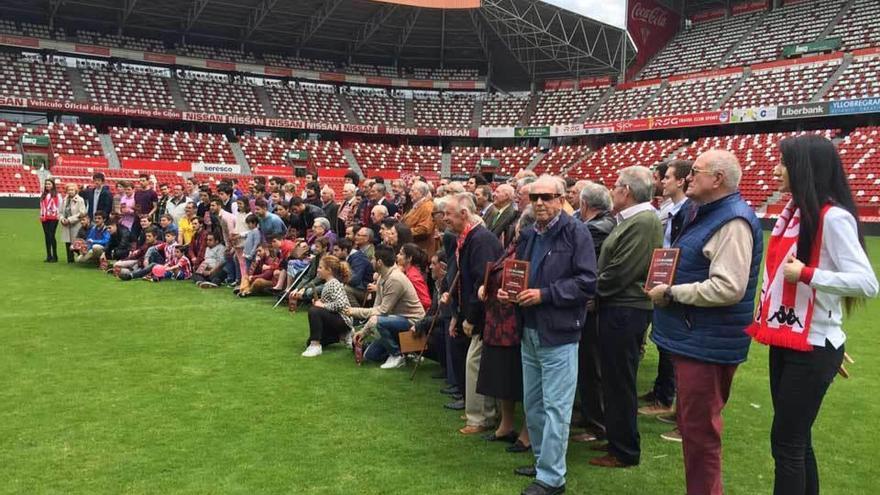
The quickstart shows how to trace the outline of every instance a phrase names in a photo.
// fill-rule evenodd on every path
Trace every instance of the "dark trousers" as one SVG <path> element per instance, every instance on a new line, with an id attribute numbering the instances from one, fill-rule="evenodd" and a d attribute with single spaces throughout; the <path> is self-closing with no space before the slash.
<path id="1" fill-rule="evenodd" d="M 771 432 L 771 448 L 775 463 L 774 495 L 810 495 L 819 493 L 819 482 L 817 464 L 811 441 L 811 430 L 826 392 L 835 376 L 843 358 L 844 348 L 835 349 L 827 340 L 824 347 L 814 347 L 813 352 L 801 352 L 771 346 L 769 358 L 770 387 L 774 410 L 774 416 Z"/>
<path id="2" fill-rule="evenodd" d="M 642 341 L 652 316 L 652 311 L 626 307 L 604 306 L 599 310 L 599 344 L 603 394 L 605 407 L 605 425 L 610 454 L 625 464 L 635 465 L 640 463 L 640 438 L 637 426 L 638 403 L 636 381 Z"/>
<path id="3" fill-rule="evenodd" d="M 600 358 L 598 328 L 598 313 L 592 310 L 587 315 L 579 348 L 578 388 L 580 408 L 583 424 L 586 429 L 599 436 L 604 436 L 605 427 Z"/>
<path id="4" fill-rule="evenodd" d="M 75 261 L 75 256 L 73 252 L 71 251 L 71 247 L 72 243 L 65 243 L 66 252 L 67 256 L 67 262 L 70 263 L 74 263 Z"/>
<path id="5" fill-rule="evenodd" d="M 684 460 L 687 495 L 723 495 L 722 470 L 721 461 L 723 420 L 721 414 L 729 397 L 732 382 L 737 366 L 711 363 L 675 355 L 673 359 L 678 387 L 677 422 L 683 441 L 682 446 Z"/>
<path id="6" fill-rule="evenodd" d="M 455 384 L 458 388 L 461 394 L 464 394 L 466 389 L 466 373 L 467 355 L 471 339 L 462 334 L 449 339 L 447 342 L 447 351 L 450 355 Z"/>
<path id="7" fill-rule="evenodd" d="M 675 399 L 675 378 L 674 367 L 670 353 L 658 347 L 659 357 L 658 361 L 657 374 L 653 388 L 654 395 L 657 401 L 663 405 L 668 407 L 672 406 Z"/>
<path id="8" fill-rule="evenodd" d="M 345 335 L 350 329 L 339 313 L 322 308 L 311 306 L 308 311 L 309 329 L 309 338 L 310 342 L 317 341 L 323 346 L 339 342 L 341 337 Z"/>
<path id="9" fill-rule="evenodd" d="M 56 233 L 58 222 L 57 220 L 42 221 L 46 253 L 46 258 L 57 260 L 57 248 Z"/>
<path id="10" fill-rule="evenodd" d="M 192 279 L 195 283 L 206 281 L 212 282 L 217 285 L 221 285 L 224 281 L 226 277 L 226 273 L 224 269 L 221 269 L 208 276 L 196 273 L 193 274 Z"/>

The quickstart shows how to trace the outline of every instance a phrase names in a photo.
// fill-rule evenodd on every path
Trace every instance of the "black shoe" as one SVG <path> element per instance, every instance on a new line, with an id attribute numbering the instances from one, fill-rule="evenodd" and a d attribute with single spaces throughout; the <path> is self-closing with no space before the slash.
<path id="1" fill-rule="evenodd" d="M 44 263 L 48 263 L 52 261 L 52 258 L 50 257 L 48 257 L 44 259 Z"/>
<path id="2" fill-rule="evenodd" d="M 454 393 L 456 394 L 451 394 L 450 396 L 453 400 L 458 401 L 463 400 L 463 395 L 460 393 Z"/>
<path id="3" fill-rule="evenodd" d="M 447 395 L 451 395 L 458 394 L 458 388 L 454 385 L 450 385 L 440 390 L 440 392 Z"/>
<path id="4" fill-rule="evenodd" d="M 464 401 L 459 399 L 459 400 L 445 404 L 444 407 L 445 408 L 452 410 L 464 410 L 465 406 Z"/>
<path id="5" fill-rule="evenodd" d="M 537 473 L 535 465 L 529 465 L 527 466 L 522 466 L 514 469 L 514 474 L 521 476 L 530 477 L 535 477 Z"/>
<path id="6" fill-rule="evenodd" d="M 506 451 L 510 453 L 520 453 L 527 452 L 531 450 L 531 446 L 524 445 L 521 441 L 517 439 L 514 444 L 506 448 Z"/>
<path id="7" fill-rule="evenodd" d="M 550 487 L 536 481 L 525 488 L 521 493 L 521 495 L 559 495 L 565 493 L 565 485 L 558 487 Z"/>
<path id="8" fill-rule="evenodd" d="M 49 260 L 50 263 L 57 263 L 58 261 L 59 260 L 55 257 L 54 257 Z"/>
<path id="9" fill-rule="evenodd" d="M 487 435 L 483 436 L 484 440 L 492 442 L 500 442 L 515 443 L 518 437 L 518 432 L 512 431 L 507 434 L 502 436 L 498 436 L 493 432 Z"/>

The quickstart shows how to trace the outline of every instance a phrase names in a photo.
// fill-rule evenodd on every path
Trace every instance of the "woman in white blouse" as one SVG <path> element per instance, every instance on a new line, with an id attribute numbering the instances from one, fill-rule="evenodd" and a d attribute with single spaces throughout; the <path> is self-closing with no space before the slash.
<path id="1" fill-rule="evenodd" d="M 817 494 L 819 490 L 818 470 L 811 440 L 811 430 L 826 392 L 842 363 L 846 336 L 842 328 L 844 308 L 847 314 L 859 305 L 861 299 L 878 295 L 878 282 L 866 253 L 856 208 L 839 155 L 832 142 L 818 135 L 806 135 L 783 140 L 780 145 L 782 159 L 773 172 L 782 192 L 791 192 L 792 199 L 783 211 L 771 237 L 765 262 L 764 281 L 757 318 L 748 331 L 759 341 L 770 345 L 769 372 L 774 414 L 771 436 L 772 453 L 775 460 L 774 494 Z"/>
<path id="2" fill-rule="evenodd" d="M 347 263 L 334 256 L 326 255 L 321 258 L 317 270 L 317 276 L 325 281 L 321 291 L 320 299 L 314 301 L 308 313 L 310 334 L 308 348 L 302 353 L 302 357 L 315 357 L 321 355 L 323 346 L 338 342 L 345 338 L 352 331 L 352 318 L 346 314 L 350 304 L 344 286 L 350 276 L 350 269 Z"/>

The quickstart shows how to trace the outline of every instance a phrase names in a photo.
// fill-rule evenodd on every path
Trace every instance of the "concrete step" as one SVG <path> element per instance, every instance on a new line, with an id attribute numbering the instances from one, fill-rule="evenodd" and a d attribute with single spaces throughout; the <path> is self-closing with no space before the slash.
<path id="1" fill-rule="evenodd" d="M 536 90 L 536 92 L 532 92 L 531 97 L 519 121 L 518 125 L 523 126 L 527 126 L 532 116 L 536 110 L 539 98 L 539 94 Z"/>
<path id="2" fill-rule="evenodd" d="M 260 86 L 254 86 L 254 90 L 259 102 L 260 102 L 264 113 L 267 117 L 273 118 L 277 118 L 278 116 L 277 112 L 272 104 L 268 94 L 265 88 Z"/>
<path id="3" fill-rule="evenodd" d="M 166 84 L 171 95 L 174 104 L 176 109 L 182 111 L 188 111 L 189 108 L 183 95 L 179 85 L 177 79 L 173 78 L 166 79 Z"/>
<path id="4" fill-rule="evenodd" d="M 99 139 L 101 143 L 103 155 L 108 161 L 110 169 L 121 169 L 121 164 L 110 135 L 106 134 L 99 134 Z"/>
<path id="5" fill-rule="evenodd" d="M 441 153 L 441 164 L 440 177 L 450 177 L 452 173 L 451 166 L 452 168 L 451 159 L 451 153 L 447 152 Z"/>
<path id="6" fill-rule="evenodd" d="M 846 53 L 839 67 L 829 78 L 826 82 L 817 92 L 810 101 L 813 102 L 817 102 L 821 100 L 837 82 L 853 61 L 853 57 L 851 53 Z"/>
<path id="7" fill-rule="evenodd" d="M 545 153 L 539 151 L 534 155 L 529 163 L 526 168 L 528 170 L 533 170 L 537 165 L 543 158 L 545 155 Z"/>
<path id="8" fill-rule="evenodd" d="M 350 103 L 345 95 L 341 93 L 337 93 L 337 97 L 342 108 L 348 123 L 357 124 L 361 123 L 357 118 L 351 107 Z"/>
<path id="9" fill-rule="evenodd" d="M 483 100 L 477 99 L 474 103 L 474 108 L 472 116 L 471 127 L 474 128 L 479 128 L 481 124 L 483 111 Z"/>
<path id="10" fill-rule="evenodd" d="M 405 107 L 405 122 L 407 127 L 415 127 L 414 116 L 414 100 L 409 98 L 404 99 Z"/>
<path id="11" fill-rule="evenodd" d="M 350 149 L 346 148 L 343 150 L 343 154 L 351 170 L 355 172 L 360 176 L 364 178 L 367 177 L 365 173 L 361 168 L 355 157 Z"/>
<path id="12" fill-rule="evenodd" d="M 757 18 L 751 27 L 745 31 L 745 32 L 730 48 L 721 58 L 715 66 L 715 68 L 722 67 L 725 62 L 726 62 L 745 40 L 749 38 L 754 32 L 763 22 L 768 13 L 764 13 L 757 16 Z"/>
<path id="13" fill-rule="evenodd" d="M 89 95 L 85 88 L 85 86 L 81 74 L 78 69 L 71 67 L 66 67 L 65 71 L 71 84 L 71 87 L 75 101 L 84 103 L 90 101 Z"/>
<path id="14" fill-rule="evenodd" d="M 236 160 L 236 164 L 241 167 L 241 173 L 247 175 L 251 174 L 251 170 L 249 164 L 245 155 L 239 143 L 235 142 L 236 143 L 228 143 Z"/>
<path id="15" fill-rule="evenodd" d="M 740 89 L 747 79 L 751 74 L 751 68 L 745 68 L 741 76 L 734 84 L 716 103 L 712 108 L 713 111 L 716 111 L 722 108 L 725 103 Z"/>

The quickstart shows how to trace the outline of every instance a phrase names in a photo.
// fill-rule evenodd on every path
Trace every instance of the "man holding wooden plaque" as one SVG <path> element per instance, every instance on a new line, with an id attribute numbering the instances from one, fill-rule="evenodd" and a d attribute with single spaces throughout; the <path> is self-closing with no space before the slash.
<path id="1" fill-rule="evenodd" d="M 565 192 L 564 184 L 560 179 L 544 175 L 529 186 L 529 201 L 533 207 L 536 224 L 522 232 L 516 255 L 517 262 L 504 267 L 502 287 L 498 292 L 498 300 L 516 304 L 517 323 L 522 332 L 521 348 L 523 369 L 524 404 L 529 432 L 536 464 L 516 469 L 518 474 L 537 478 L 522 493 L 526 495 L 564 494 L 569 423 L 577 383 L 578 365 L 578 344 L 586 317 L 586 302 L 595 294 L 596 262 L 591 236 L 586 226 L 562 211 L 562 198 Z"/>

